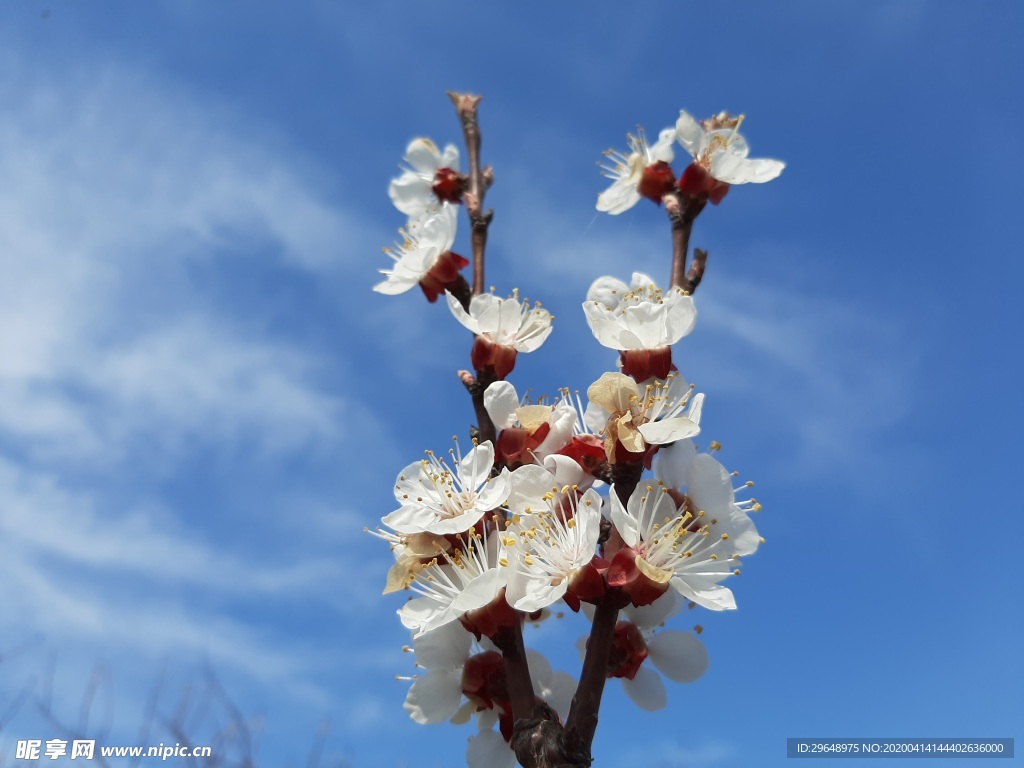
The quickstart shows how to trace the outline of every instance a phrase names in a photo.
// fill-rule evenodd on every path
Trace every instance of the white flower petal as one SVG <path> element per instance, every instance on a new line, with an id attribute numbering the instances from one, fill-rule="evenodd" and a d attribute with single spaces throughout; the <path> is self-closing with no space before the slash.
<path id="1" fill-rule="evenodd" d="M 611 349 L 619 350 L 638 349 L 644 348 L 644 342 L 639 339 L 632 329 L 624 326 L 620 315 L 615 315 L 602 306 L 589 301 L 582 305 L 589 326 L 596 339 L 601 345 Z"/>
<path id="2" fill-rule="evenodd" d="M 418 172 L 433 175 L 440 166 L 441 157 L 438 148 L 429 138 L 420 137 L 412 140 L 405 151 L 404 159 Z"/>
<path id="3" fill-rule="evenodd" d="M 581 533 L 579 541 L 580 550 L 574 563 L 575 568 L 581 567 L 590 562 L 596 553 L 598 540 L 600 536 L 600 525 L 602 517 L 602 498 L 594 489 L 588 489 L 579 500 L 576 515 L 576 520 Z"/>
<path id="4" fill-rule="evenodd" d="M 685 295 L 678 288 L 674 288 L 667 294 L 665 300 L 669 308 L 665 316 L 665 344 L 670 345 L 674 344 L 693 330 L 697 316 L 696 309 L 691 296 Z"/>
<path id="5" fill-rule="evenodd" d="M 674 588 L 684 596 L 701 606 L 713 610 L 733 610 L 737 607 L 734 596 L 729 589 L 697 577 L 689 576 L 685 580 L 679 577 L 673 578 L 671 582 Z"/>
<path id="6" fill-rule="evenodd" d="M 674 630 L 663 630 L 648 641 L 649 659 L 661 673 L 674 682 L 683 683 L 692 682 L 698 679 L 707 671 L 709 664 L 708 654 L 704 645 L 696 635 L 690 632 Z"/>
<path id="7" fill-rule="evenodd" d="M 463 456 L 459 464 L 459 478 L 464 489 L 475 491 L 484 483 L 489 476 L 494 464 L 494 447 L 490 441 L 486 441 L 472 448 L 469 453 Z"/>
<path id="8" fill-rule="evenodd" d="M 486 512 L 493 510 L 505 503 L 511 487 L 510 473 L 507 468 L 503 468 L 498 476 L 488 479 L 479 493 L 477 498 L 476 507 Z"/>
<path id="9" fill-rule="evenodd" d="M 518 395 L 513 385 L 506 381 L 497 381 L 488 386 L 484 393 L 484 405 L 487 412 L 498 431 L 514 426 L 517 420 L 516 411 L 519 407 L 520 403 Z"/>
<path id="10" fill-rule="evenodd" d="M 521 515 L 535 513 L 546 508 L 543 496 L 558 486 L 558 482 L 552 474 L 542 466 L 531 464 L 527 464 L 519 467 L 511 473 L 510 478 L 511 489 L 508 498 L 507 503 L 511 512 Z"/>
<path id="11" fill-rule="evenodd" d="M 735 504 L 735 497 L 732 485 L 733 478 L 725 468 L 710 455 L 700 454 L 695 457 L 688 474 L 687 493 L 697 506 L 706 512 L 708 517 L 719 521 L 713 527 L 715 534 L 727 533 L 733 551 L 743 557 L 756 551 L 760 543 L 760 537 L 753 522 L 744 510 Z"/>
<path id="12" fill-rule="evenodd" d="M 687 485 L 688 474 L 690 465 L 696 454 L 696 448 L 692 440 L 687 439 L 678 441 L 671 445 L 665 446 L 660 449 L 656 457 L 654 467 L 655 478 L 671 489 L 680 489 Z"/>
<path id="13" fill-rule="evenodd" d="M 556 404 L 548 420 L 550 427 L 548 435 L 533 451 L 534 455 L 539 459 L 547 456 L 564 447 L 572 438 L 577 421 L 577 414 L 575 408 L 568 403 L 563 401 Z M 576 482 L 564 482 L 561 484 L 580 484 Z M 570 460 L 571 465 L 579 466 L 574 461 Z"/>
<path id="14" fill-rule="evenodd" d="M 453 601 L 451 608 L 458 615 L 484 606 L 494 600 L 505 583 L 507 578 L 507 568 L 490 568 L 472 580 Z"/>
<path id="15" fill-rule="evenodd" d="M 589 483 L 593 482 L 593 477 L 582 468 L 577 461 L 567 456 L 556 454 L 544 456 L 543 467 L 555 477 L 555 487 L 577 486 L 584 490 Z"/>
<path id="16" fill-rule="evenodd" d="M 421 478 L 425 477 L 423 470 L 423 464 L 422 459 L 409 464 L 400 471 L 396 480 L 394 493 L 396 501 L 402 504 L 406 503 L 408 496 L 418 494 L 421 489 Z"/>
<path id="17" fill-rule="evenodd" d="M 449 168 L 456 171 L 459 171 L 459 151 L 456 145 L 452 144 L 447 144 L 440 158 L 440 167 Z"/>
<path id="18" fill-rule="evenodd" d="M 473 637 L 459 622 L 453 622 L 416 638 L 414 642 L 414 651 L 417 664 L 426 669 L 461 669 L 470 654 Z"/>
<path id="19" fill-rule="evenodd" d="M 526 653 L 530 676 L 534 689 L 544 688 L 552 678 L 553 672 L 551 665 L 544 655 L 533 649 L 527 649 Z"/>
<path id="20" fill-rule="evenodd" d="M 475 295 L 470 301 L 470 313 L 475 319 L 482 332 L 480 333 L 494 331 L 502 327 L 502 299 L 490 293 Z"/>
<path id="21" fill-rule="evenodd" d="M 476 319 L 462 307 L 461 304 L 450 292 L 446 292 L 446 299 L 450 310 L 460 324 L 475 334 L 479 334 L 479 326 Z"/>
<path id="22" fill-rule="evenodd" d="M 676 123 L 676 131 L 678 140 L 691 156 L 696 156 L 702 148 L 702 143 L 704 139 L 704 130 L 693 117 L 683 110 L 680 110 L 680 116 Z"/>
<path id="23" fill-rule="evenodd" d="M 586 296 L 588 302 L 596 301 L 605 306 L 613 307 L 618 305 L 622 298 L 630 289 L 625 283 L 618 279 L 610 276 L 602 276 L 595 280 L 588 289 Z"/>
<path id="24" fill-rule="evenodd" d="M 711 147 L 712 155 L 712 168 L 715 156 L 727 154 L 743 159 L 749 155 L 749 147 L 745 138 L 740 134 L 736 128 L 720 128 L 706 133 L 706 143 Z"/>
<path id="25" fill-rule="evenodd" d="M 658 140 L 654 145 L 649 148 L 649 164 L 659 161 L 671 163 L 674 158 L 673 144 L 677 137 L 677 132 L 675 128 L 667 128 L 660 131 Z"/>
<path id="26" fill-rule="evenodd" d="M 641 666 L 632 680 L 624 678 L 621 680 L 623 689 L 630 699 L 642 709 L 649 711 L 655 711 L 664 708 L 667 704 L 667 692 L 659 674 L 651 669 Z"/>
<path id="27" fill-rule="evenodd" d="M 667 307 L 666 303 L 657 303 L 646 301 L 635 305 L 622 308 L 617 319 L 633 337 L 638 340 L 638 344 L 620 347 L 620 349 L 651 349 L 669 344 L 668 335 L 666 331 Z"/>
<path id="28" fill-rule="evenodd" d="M 408 216 L 413 217 L 421 215 L 428 210 L 432 198 L 436 199 L 429 183 L 413 172 L 406 172 L 390 183 L 388 193 L 390 198 L 397 209 Z"/>
<path id="29" fill-rule="evenodd" d="M 625 177 L 616 180 L 610 187 L 599 195 L 596 207 L 598 211 L 605 212 L 615 215 L 620 214 L 634 207 L 641 198 L 635 181 L 629 177 Z"/>
<path id="30" fill-rule="evenodd" d="M 571 703 L 574 697 L 578 682 L 573 676 L 566 672 L 560 670 L 555 671 L 545 691 L 541 694 L 543 699 L 554 708 L 564 723 L 567 718 Z"/>
<path id="31" fill-rule="evenodd" d="M 712 159 L 711 166 L 711 175 L 718 180 L 731 184 L 762 183 L 775 179 L 780 175 L 786 164 L 780 161 L 769 159 L 748 159 L 726 152 L 716 154 Z"/>
<path id="32" fill-rule="evenodd" d="M 635 516 L 628 513 L 619 499 L 613 483 L 609 496 L 611 503 L 611 514 L 612 522 L 627 546 L 634 547 L 640 542 L 639 526 Z"/>
<path id="33" fill-rule="evenodd" d="M 690 464 L 687 481 L 687 493 L 699 509 L 706 510 L 710 515 L 726 511 L 734 502 L 733 481 L 730 474 L 721 463 L 708 454 L 696 454 Z"/>
<path id="34" fill-rule="evenodd" d="M 551 315 L 547 310 L 537 307 L 528 310 L 524 309 L 518 330 L 514 332 L 510 341 L 504 343 L 510 344 L 522 352 L 532 352 L 539 348 L 552 332 L 553 328 Z"/>
<path id="35" fill-rule="evenodd" d="M 568 582 L 564 579 L 555 584 L 550 584 L 550 578 L 541 574 L 524 576 L 523 583 L 525 594 L 517 600 L 514 606 L 518 611 L 531 612 L 536 611 L 551 605 L 563 597 L 567 590 Z"/>
<path id="36" fill-rule="evenodd" d="M 651 604 L 639 607 L 630 605 L 623 609 L 623 613 L 626 618 L 641 629 L 651 629 L 660 625 L 677 612 L 682 606 L 682 600 L 678 592 L 674 590 L 668 590 Z"/>
<path id="37" fill-rule="evenodd" d="M 701 416 L 704 397 L 704 393 L 697 393 L 691 398 L 686 416 L 693 422 L 699 424 Z"/>
<path id="38" fill-rule="evenodd" d="M 417 630 L 420 637 L 426 632 L 418 631 L 435 619 L 444 611 L 444 607 L 436 601 L 426 597 L 419 597 L 408 601 L 398 612 L 402 624 L 408 629 Z"/>
<path id="39" fill-rule="evenodd" d="M 414 721 L 421 724 L 435 724 L 445 721 L 456 713 L 462 698 L 461 683 L 462 669 L 431 670 L 414 681 L 404 702 L 404 707 Z"/>
<path id="40" fill-rule="evenodd" d="M 684 417 L 668 418 L 642 424 L 637 428 L 647 443 L 659 445 L 692 437 L 700 433 L 700 427 L 689 419 Z"/>
<path id="41" fill-rule="evenodd" d="M 513 768 L 516 764 L 515 754 L 497 731 L 491 730 L 484 730 L 470 738 L 466 750 L 466 760 L 468 768 Z"/>
<path id="42" fill-rule="evenodd" d="M 438 520 L 437 515 L 427 507 L 419 504 L 406 504 L 382 518 L 382 523 L 395 531 L 403 534 L 424 533 L 431 529 Z M 438 533 L 441 531 L 432 531 Z"/>

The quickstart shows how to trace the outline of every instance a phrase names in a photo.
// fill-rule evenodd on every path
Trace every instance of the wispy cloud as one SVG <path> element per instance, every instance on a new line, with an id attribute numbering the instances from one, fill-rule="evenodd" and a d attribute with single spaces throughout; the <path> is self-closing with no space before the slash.
<path id="1" fill-rule="evenodd" d="M 90 84 L 7 77 L 3 95 L 8 106 L 0 118 L 0 168 L 8 182 L 0 192 L 0 246 L 6 258 L 0 297 L 0 427 L 27 440 L 33 451 L 91 456 L 118 449 L 128 434 L 141 430 L 158 441 L 198 433 L 231 436 L 257 424 L 261 440 L 288 443 L 325 433 L 335 403 L 314 384 L 315 366 L 306 354 L 243 327 L 229 313 L 210 306 L 187 266 L 241 245 L 304 269 L 331 270 L 346 258 L 336 244 L 359 239 L 359 226 L 331 207 L 301 163 L 282 149 L 238 138 L 232 118 L 160 83 L 106 69 Z M 17 73 L 20 67 L 9 58 L 2 64 Z"/>
<path id="2" fill-rule="evenodd" d="M 241 315 L 227 290 L 211 293 L 203 281 L 212 260 L 224 260 L 219 279 L 250 267 L 275 268 L 300 279 L 330 279 L 353 256 L 337 244 L 360 242 L 362 226 L 331 199 L 327 183 L 295 149 L 200 95 L 156 77 L 86 60 L 75 75 L 31 70 L 12 53 L 1 57 L 0 171 L 7 181 L 0 190 L 0 248 L 4 263 L 0 305 L 0 583 L 19 586 L 8 595 L 4 633 L 40 633 L 58 648 L 67 643 L 150 661 L 167 652 L 188 652 L 295 692 L 317 690 L 308 672 L 319 658 L 246 608 L 257 601 L 328 602 L 341 576 L 338 566 L 309 547 L 300 529 L 290 536 L 308 555 L 298 560 L 256 548 L 247 539 L 225 544 L 196 522 L 212 511 L 182 505 L 144 477 L 172 477 L 197 448 L 239 451 L 255 462 L 338 443 L 337 423 L 353 387 L 344 369 L 280 330 Z M 374 417 L 363 412 L 348 421 L 365 427 Z"/>

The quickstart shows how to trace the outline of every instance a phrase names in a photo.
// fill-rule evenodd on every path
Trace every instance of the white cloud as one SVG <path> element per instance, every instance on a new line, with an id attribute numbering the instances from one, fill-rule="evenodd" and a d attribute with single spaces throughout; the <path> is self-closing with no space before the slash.
<path id="1" fill-rule="evenodd" d="M 290 605 L 329 604 L 341 579 L 338 563 L 322 556 L 298 528 L 289 540 L 307 556 L 291 559 L 273 547 L 254 549 L 251 537 L 227 546 L 196 521 L 216 512 L 183 505 L 146 477 L 167 478 L 199 446 L 262 461 L 313 448 L 338 447 L 338 423 L 354 387 L 341 360 L 333 364 L 284 328 L 270 332 L 264 319 L 240 315 L 230 301 L 215 301 L 202 281 L 209 274 L 229 283 L 232 275 L 252 267 L 273 268 L 298 280 L 331 279 L 358 250 L 362 226 L 331 199 L 325 181 L 296 150 L 208 99 L 147 74 L 81 60 L 75 71 L 51 76 L 7 54 L 0 57 L 0 176 L 0 251 L 4 273 L 0 297 L 0 583 L 9 584 L 3 631 L 41 633 L 53 644 L 120 654 L 125 667 L 170 652 L 196 654 L 292 693 L 319 696 L 311 669 L 323 661 L 287 635 L 287 625 L 268 632 L 265 617 L 246 608 L 260 601 L 288 600 Z M 362 411 L 347 417 L 349 429 L 372 428 L 373 414 Z"/>
<path id="2" fill-rule="evenodd" d="M 242 562 L 224 543 L 210 544 L 202 540 L 198 531 L 187 532 L 164 511 L 144 506 L 119 514 L 108 511 L 90 493 L 65 489 L 56 476 L 28 472 L 0 458 L 0 497 L 4 504 L 0 530 L 8 558 L 46 563 L 46 558 L 116 576 L 144 579 L 155 584 L 171 582 L 178 588 L 186 586 L 201 587 L 206 593 L 223 592 L 252 599 L 299 593 L 307 595 L 319 585 L 341 582 L 341 574 L 336 564 L 312 558 L 275 567 L 272 555 Z"/>
<path id="3" fill-rule="evenodd" d="M 310 356 L 209 304 L 189 270 L 227 249 L 238 269 L 246 268 L 238 253 L 265 259 L 268 253 L 299 269 L 330 273 L 359 249 L 361 227 L 330 202 L 307 163 L 290 148 L 257 136 L 237 116 L 144 75 L 107 68 L 58 81 L 27 71 L 9 56 L 0 63 L 7 72 L 0 91 L 6 106 L 0 117 L 0 250 L 4 255 L 5 280 L 0 285 L 0 428 L 25 440 L 32 453 L 97 458 L 122 447 L 127 436 L 141 431 L 157 446 L 184 436 L 230 438 L 253 428 L 262 442 L 289 445 L 328 435 L 337 399 L 318 391 Z"/>

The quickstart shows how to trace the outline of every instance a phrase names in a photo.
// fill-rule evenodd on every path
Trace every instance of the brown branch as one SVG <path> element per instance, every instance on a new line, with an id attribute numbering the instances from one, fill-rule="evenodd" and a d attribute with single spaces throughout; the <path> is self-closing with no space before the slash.
<path id="1" fill-rule="evenodd" d="M 673 254 L 670 285 L 692 293 L 703 274 L 704 263 L 702 259 L 699 269 L 699 274 L 693 272 L 693 267 L 691 267 L 691 276 L 686 274 L 686 263 L 690 237 L 694 221 L 706 205 L 706 200 L 696 200 L 685 197 L 675 191 L 664 196 L 665 207 L 672 226 L 672 234 Z M 691 282 L 690 277 L 696 274 L 696 280 Z M 696 267 L 697 252 L 695 252 L 694 262 Z M 705 258 L 707 252 L 702 252 Z"/>
<path id="2" fill-rule="evenodd" d="M 705 269 L 707 257 L 707 251 L 695 248 L 693 253 L 693 257 L 690 268 L 687 273 L 684 286 L 682 286 L 685 291 L 692 295 L 700 283 L 703 277 Z"/>
<path id="3" fill-rule="evenodd" d="M 484 393 L 488 386 L 496 380 L 493 376 L 493 368 L 482 371 L 477 371 L 476 377 L 467 370 L 457 371 L 460 380 L 471 396 L 478 427 L 473 437 L 480 443 L 490 441 L 492 445 L 496 445 L 497 430 L 484 405 Z"/>
<path id="4" fill-rule="evenodd" d="M 469 162 L 468 186 L 463 196 L 471 224 L 471 238 L 473 273 L 473 295 L 484 293 L 484 258 L 489 225 L 493 217 L 493 210 L 483 211 L 484 198 L 487 189 L 493 181 L 493 171 L 490 167 L 482 168 L 480 164 L 481 135 L 478 124 L 477 109 L 482 96 L 447 92 L 456 109 L 463 131 Z"/>
<path id="5" fill-rule="evenodd" d="M 603 601 L 597 606 L 577 691 L 572 703 L 565 727 L 565 741 L 570 753 L 589 759 L 591 747 L 598 723 L 598 715 L 606 679 L 614 631 L 621 605 L 621 595 L 613 590 L 608 593 Z"/>
<path id="6" fill-rule="evenodd" d="M 512 708 L 513 722 L 533 716 L 536 698 L 530 674 L 522 630 L 521 620 L 516 626 L 503 629 L 491 638 L 497 648 L 502 652 L 507 686 Z"/>
<path id="7" fill-rule="evenodd" d="M 591 750 L 598 722 L 598 716 L 608 670 L 608 665 L 619 611 L 629 603 L 629 598 L 617 589 L 609 589 L 601 603 L 597 605 L 578 686 L 564 727 L 535 716 L 529 720 L 515 720 L 512 745 L 523 768 L 588 768 L 592 762 Z M 640 480 L 643 470 L 642 462 L 620 463 L 611 465 L 609 477 L 620 500 L 625 504 Z"/>

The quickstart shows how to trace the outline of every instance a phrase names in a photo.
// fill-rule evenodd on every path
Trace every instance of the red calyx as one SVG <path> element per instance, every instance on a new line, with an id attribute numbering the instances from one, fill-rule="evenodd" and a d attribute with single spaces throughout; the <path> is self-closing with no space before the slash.
<path id="1" fill-rule="evenodd" d="M 649 199 L 660 205 L 663 196 L 672 190 L 675 180 L 674 174 L 670 165 L 664 161 L 658 161 L 653 164 L 646 166 L 643 171 L 640 181 L 637 188 L 640 195 Z"/>
<path id="2" fill-rule="evenodd" d="M 618 621 L 615 627 L 609 661 L 607 677 L 623 678 L 632 680 L 648 655 L 648 648 L 642 634 L 636 625 L 626 621 Z"/>
<path id="3" fill-rule="evenodd" d="M 464 189 L 464 183 L 462 177 L 455 170 L 448 168 L 441 168 L 436 172 L 432 188 L 433 191 L 440 201 L 456 204 L 461 203 Z"/>
<path id="4" fill-rule="evenodd" d="M 591 474 L 599 468 L 606 458 L 603 440 L 595 435 L 584 434 L 574 436 L 568 444 L 557 452 L 561 455 L 568 456 L 578 463 L 584 470 Z"/>
<path id="5" fill-rule="evenodd" d="M 503 380 L 514 368 L 517 352 L 513 347 L 496 344 L 492 341 L 482 336 L 476 336 L 471 352 L 471 362 L 475 370 L 482 371 L 490 367 L 494 369 L 496 380 Z"/>
<path id="6" fill-rule="evenodd" d="M 509 427 L 500 431 L 496 443 L 496 459 L 501 461 L 512 470 L 522 464 L 522 456 L 527 450 L 529 438 L 529 434 L 526 429 L 519 427 Z"/>
<path id="7" fill-rule="evenodd" d="M 629 597 L 632 604 L 637 607 L 649 605 L 669 589 L 669 582 L 660 583 L 654 581 L 639 570 L 636 565 L 637 552 L 631 547 L 624 547 L 615 554 L 612 560 L 606 576 L 608 586 L 620 589 L 623 593 Z"/>
<path id="8" fill-rule="evenodd" d="M 536 428 L 532 433 L 521 427 L 511 427 L 501 430 L 496 443 L 496 459 L 502 461 L 510 470 L 530 461 L 530 452 L 537 448 L 550 433 L 550 423 L 545 422 Z"/>
<path id="9" fill-rule="evenodd" d="M 625 350 L 620 352 L 623 373 L 630 376 L 639 383 L 644 381 L 653 376 L 659 379 L 666 379 L 674 367 L 672 363 L 671 347 L 666 345 L 653 349 L 643 349 Z"/>
<path id="10" fill-rule="evenodd" d="M 461 683 L 463 694 L 476 705 L 478 711 L 498 707 L 510 709 L 508 692 L 502 654 L 496 651 L 486 651 L 470 657 L 464 665 Z"/>
<path id="11" fill-rule="evenodd" d="M 657 446 L 648 445 L 641 452 L 632 452 L 620 442 L 616 441 L 614 450 L 613 463 L 619 464 L 642 463 L 646 463 L 647 454 Z"/>
<path id="12" fill-rule="evenodd" d="M 699 163 L 691 163 L 680 178 L 677 186 L 681 193 L 693 198 L 703 198 L 717 206 L 728 192 L 730 184 L 714 179 Z"/>
<path id="13" fill-rule="evenodd" d="M 486 606 L 464 613 L 460 620 L 465 629 L 473 633 L 478 640 L 483 636 L 492 638 L 500 631 L 518 626 L 519 618 L 516 612 L 506 601 L 504 588 L 502 589 L 496 598 Z"/>
<path id="14" fill-rule="evenodd" d="M 419 285 L 429 302 L 434 303 L 440 295 L 456 282 L 460 270 L 468 266 L 469 261 L 463 257 L 451 251 L 446 251 L 437 258 L 434 264 L 427 273 L 420 281 Z"/>
<path id="15" fill-rule="evenodd" d="M 563 598 L 564 602 L 575 612 L 579 612 L 580 602 L 588 602 L 596 605 L 604 596 L 606 590 L 603 573 L 608 568 L 608 563 L 596 555 L 590 563 L 576 570 L 571 577 L 567 591 Z"/>

